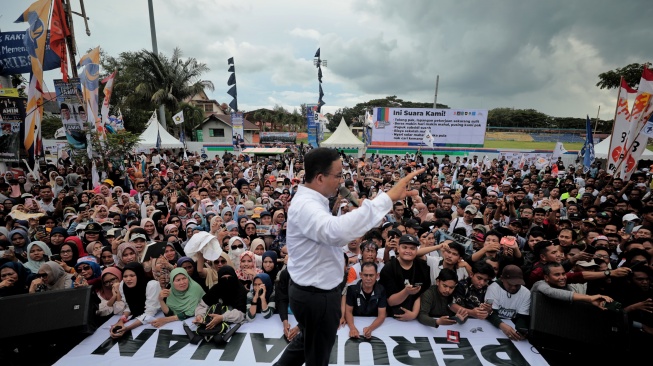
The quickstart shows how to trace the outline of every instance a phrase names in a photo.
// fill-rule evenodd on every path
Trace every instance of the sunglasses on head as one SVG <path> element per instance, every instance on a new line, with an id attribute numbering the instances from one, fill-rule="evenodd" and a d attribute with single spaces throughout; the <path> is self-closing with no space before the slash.
<path id="1" fill-rule="evenodd" d="M 241 248 L 241 249 L 244 248 L 244 244 L 241 244 L 237 245 L 231 245 L 231 249 L 234 250 Z"/>

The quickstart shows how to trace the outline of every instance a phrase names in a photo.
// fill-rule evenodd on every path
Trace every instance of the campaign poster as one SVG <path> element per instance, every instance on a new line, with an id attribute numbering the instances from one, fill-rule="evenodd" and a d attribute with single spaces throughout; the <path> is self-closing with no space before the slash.
<path id="1" fill-rule="evenodd" d="M 54 80 L 55 90 L 60 110 L 60 114 L 68 143 L 78 150 L 86 150 L 88 143 L 88 119 L 82 95 L 81 83 L 79 78 L 70 78 L 68 84 L 61 80 Z"/>
<path id="2" fill-rule="evenodd" d="M 483 147 L 486 129 L 488 111 L 477 109 L 438 109 L 416 108 L 373 108 L 372 145 L 383 146 L 424 146 L 423 138 L 428 130 L 434 139 L 434 146 L 445 147 Z"/>
<path id="3" fill-rule="evenodd" d="M 11 32 L 4 32 L 0 33 L 0 75 L 26 74 L 32 72 L 31 59 L 25 46 L 25 41 L 26 31 L 13 31 Z M 58 55 L 50 49 L 50 33 L 48 30 L 47 38 L 45 43 L 46 47 L 44 58 L 45 58 L 43 68 L 46 71 L 60 68 L 61 61 Z"/>
<path id="4" fill-rule="evenodd" d="M 317 105 L 311 104 L 307 104 L 306 109 L 308 136 L 308 144 L 314 147 L 319 147 L 318 143 L 317 110 Z"/>
<path id="5" fill-rule="evenodd" d="M 244 132 L 243 113 L 239 112 L 231 112 L 232 128 L 232 139 L 234 147 L 243 147 L 244 143 Z"/>
<path id="6" fill-rule="evenodd" d="M 0 97 L 0 161 L 5 162 L 19 162 L 19 157 L 21 138 L 20 129 L 25 117 L 25 103 L 23 98 L 18 98 Z"/>

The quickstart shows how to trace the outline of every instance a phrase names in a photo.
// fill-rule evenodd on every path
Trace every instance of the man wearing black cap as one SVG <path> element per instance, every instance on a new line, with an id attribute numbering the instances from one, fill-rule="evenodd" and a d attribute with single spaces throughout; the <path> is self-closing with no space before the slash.
<path id="1" fill-rule="evenodd" d="M 416 261 L 417 251 L 419 240 L 414 236 L 406 234 L 400 237 L 397 251 L 399 257 L 393 257 L 383 268 L 381 272 L 380 282 L 384 287 L 388 296 L 388 315 L 393 316 L 399 320 L 410 320 L 415 319 L 419 312 L 419 307 L 416 302 L 420 295 L 430 287 L 431 283 L 428 265 L 423 261 Z"/>
<path id="2" fill-rule="evenodd" d="M 488 317 L 488 321 L 501 330 L 510 340 L 524 340 L 524 335 L 515 330 L 529 327 L 530 302 L 530 292 L 525 286 L 522 269 L 515 265 L 507 265 L 503 270 L 500 279 L 489 286 L 485 297 L 486 301 L 492 301 L 492 311 Z M 515 324 L 515 329 L 501 320 L 504 319 L 510 319 Z"/>

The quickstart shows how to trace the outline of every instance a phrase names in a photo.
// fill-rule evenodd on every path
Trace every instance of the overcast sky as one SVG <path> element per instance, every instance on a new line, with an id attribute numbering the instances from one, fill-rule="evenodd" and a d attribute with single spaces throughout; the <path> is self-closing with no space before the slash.
<path id="1" fill-rule="evenodd" d="M 439 1 L 427 0 L 302 0 L 154 0 L 154 8 L 159 51 L 168 54 L 180 46 L 185 56 L 196 58 L 212 68 L 205 78 L 213 82 L 217 89 L 208 95 L 226 104 L 232 99 L 227 94 L 227 57 L 235 58 L 240 110 L 248 110 L 280 104 L 291 110 L 303 103 L 317 103 L 317 71 L 311 62 L 318 46 L 329 65 L 323 69 L 324 111 L 333 113 L 337 108 L 391 95 L 412 101 L 433 102 L 436 76 L 440 75 L 438 102 L 454 108 L 533 108 L 553 116 L 594 117 L 601 105 L 601 119 L 613 118 L 617 92 L 595 88 L 599 73 L 634 62 L 653 61 L 653 6 L 646 0 L 546 0 L 494 0 Z M 99 45 L 110 54 L 116 57 L 120 52 L 151 48 L 147 0 L 121 0 L 101 1 L 85 0 L 91 36 L 86 36 L 82 18 L 74 17 L 78 48 L 83 51 Z M 2 0 L 0 27 L 3 31 L 27 29 L 25 25 L 12 23 L 33 0 Z M 59 71 L 48 71 L 45 79 L 61 78 Z M 74 10 L 79 10 L 78 0 L 72 0 Z"/>

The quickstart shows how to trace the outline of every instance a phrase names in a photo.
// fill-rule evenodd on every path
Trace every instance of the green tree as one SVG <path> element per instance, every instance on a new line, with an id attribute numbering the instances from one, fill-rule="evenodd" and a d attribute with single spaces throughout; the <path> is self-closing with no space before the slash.
<path id="1" fill-rule="evenodd" d="M 177 47 L 170 58 L 162 53 L 156 54 L 146 50 L 135 52 L 123 52 L 116 58 L 106 55 L 101 58 L 103 77 L 117 70 L 111 102 L 114 110 L 119 107 L 125 118 L 125 129 L 138 133 L 142 132 L 153 111 L 162 103 L 165 107 L 168 113 L 175 114 L 180 110 L 181 104 L 189 98 L 207 89 L 214 90 L 212 82 L 200 79 L 209 69 L 206 65 L 193 58 L 183 59 L 181 50 Z"/>
<path id="2" fill-rule="evenodd" d="M 61 118 L 57 116 L 44 116 L 44 117 L 41 123 L 41 135 L 43 139 L 53 139 L 56 131 L 63 126 Z"/>
<path id="3" fill-rule="evenodd" d="M 644 67 L 646 66 L 651 67 L 651 62 L 646 62 L 641 64 L 637 63 L 633 63 L 620 68 L 604 72 L 598 75 L 600 81 L 595 85 L 601 89 L 617 89 L 620 85 L 620 80 L 622 76 L 629 85 L 634 88 L 638 87 Z"/>
<path id="4" fill-rule="evenodd" d="M 114 134 L 107 134 L 105 139 L 101 140 L 99 132 L 91 132 L 91 147 L 94 154 L 94 158 L 98 173 L 106 172 L 108 174 L 113 167 L 117 167 L 121 164 L 124 157 L 131 153 L 141 140 L 139 134 L 134 134 L 128 131 L 124 131 Z M 84 166 L 90 166 L 91 162 L 86 150 L 78 150 L 71 147 L 72 153 L 72 160 L 77 164 Z"/>

